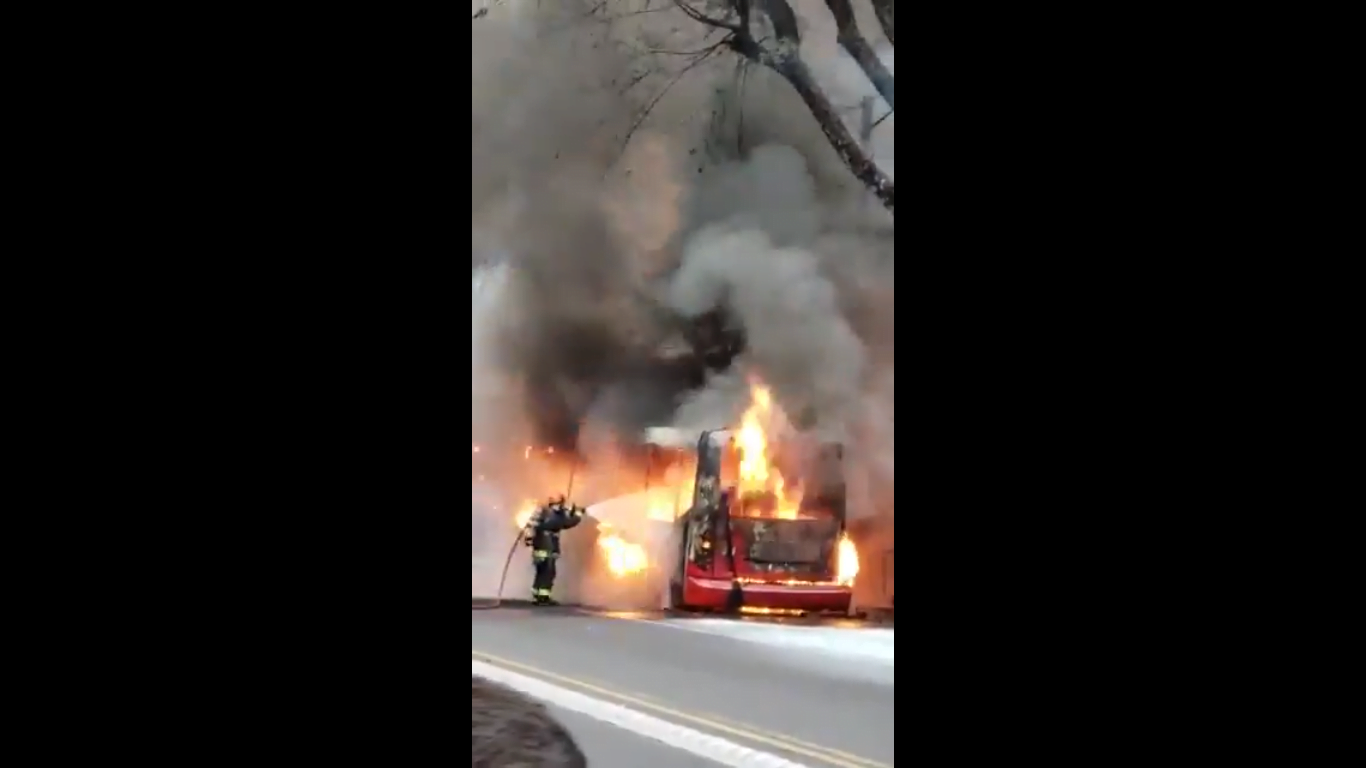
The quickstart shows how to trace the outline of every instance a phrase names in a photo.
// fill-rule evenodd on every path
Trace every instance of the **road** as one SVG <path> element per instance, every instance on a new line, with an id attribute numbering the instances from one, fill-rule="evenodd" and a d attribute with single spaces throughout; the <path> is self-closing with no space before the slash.
<path id="1" fill-rule="evenodd" d="M 878 768 L 894 764 L 894 671 L 890 662 L 839 656 L 823 651 L 774 647 L 712 632 L 727 626 L 636 615 L 592 614 L 571 609 L 510 608 L 473 612 L 473 658 L 545 681 L 816 768 Z M 579 713 L 561 712 L 564 722 L 579 739 L 594 768 L 664 768 L 714 764 Z"/>

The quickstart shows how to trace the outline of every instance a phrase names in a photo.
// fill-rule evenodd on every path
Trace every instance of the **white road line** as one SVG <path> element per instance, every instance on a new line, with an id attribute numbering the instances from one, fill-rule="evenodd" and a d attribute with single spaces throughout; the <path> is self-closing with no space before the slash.
<path id="1" fill-rule="evenodd" d="M 534 698 L 567 710 L 574 711 L 712 761 L 734 768 L 809 768 L 773 754 L 759 751 L 610 702 L 599 699 L 497 666 L 472 659 L 472 674 L 503 684 Z"/>

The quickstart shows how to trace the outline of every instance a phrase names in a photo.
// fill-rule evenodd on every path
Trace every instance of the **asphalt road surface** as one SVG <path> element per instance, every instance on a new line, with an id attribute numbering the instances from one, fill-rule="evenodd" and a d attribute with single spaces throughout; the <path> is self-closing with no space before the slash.
<path id="1" fill-rule="evenodd" d="M 473 613 L 473 658 L 708 733 L 815 768 L 878 768 L 894 765 L 894 672 L 889 665 L 747 642 L 730 637 L 691 630 L 675 621 L 657 622 L 648 617 L 594 614 L 568 609 L 509 608 Z M 563 721 L 580 740 L 593 768 L 663 768 L 714 764 L 625 730 L 573 712 L 563 712 Z"/>

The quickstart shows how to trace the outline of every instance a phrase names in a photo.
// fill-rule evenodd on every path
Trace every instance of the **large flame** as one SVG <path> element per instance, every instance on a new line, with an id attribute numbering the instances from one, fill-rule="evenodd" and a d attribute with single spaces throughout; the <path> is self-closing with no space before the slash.
<path id="1" fill-rule="evenodd" d="M 839 541 L 837 557 L 837 582 L 846 586 L 852 586 L 857 578 L 860 568 L 858 551 L 852 540 L 845 533 Z"/>
<path id="2" fill-rule="evenodd" d="M 629 542 L 612 532 L 608 526 L 602 526 L 598 540 L 598 546 L 602 552 L 608 571 L 615 577 L 619 578 L 644 571 L 650 562 L 643 546 Z"/>
<path id="3" fill-rule="evenodd" d="M 518 530 L 525 529 L 529 524 L 536 513 L 539 505 L 533 501 L 528 501 L 523 503 L 514 517 L 514 524 Z"/>
<path id="4" fill-rule="evenodd" d="M 770 462 L 768 433 L 774 422 L 771 393 L 764 385 L 752 384 L 752 404 L 743 417 L 736 441 L 740 454 L 739 480 L 738 489 L 742 499 L 762 497 L 773 501 L 773 509 L 765 511 L 765 516 L 781 519 L 798 519 L 801 500 L 801 492 L 789 489 L 781 473 Z"/>
<path id="5" fill-rule="evenodd" d="M 665 485 L 655 486 L 647 489 L 647 518 L 658 522 L 671 522 L 685 514 L 693 501 L 695 478 L 691 476 L 682 481 L 666 481 Z M 688 468 L 691 473 L 695 465 L 689 464 Z"/>
<path id="6" fill-rule="evenodd" d="M 748 515 L 790 520 L 801 518 L 802 489 L 787 482 L 770 454 L 771 440 L 785 422 L 775 410 L 771 391 L 760 382 L 751 384 L 751 402 L 735 435 L 739 462 L 737 490 Z M 653 478 L 646 490 L 646 516 L 649 520 L 671 522 L 686 512 L 693 501 L 696 462 L 685 460 L 667 468 L 663 477 Z M 648 570 L 650 563 L 645 548 L 628 540 L 600 522 L 597 546 L 606 568 L 614 578 L 622 578 Z M 859 570 L 859 558 L 854 543 L 845 534 L 838 542 L 837 579 L 840 584 L 853 584 Z M 526 528 L 542 502 L 525 501 L 512 518 L 517 530 Z M 524 447 L 521 458 L 529 460 L 542 456 L 553 459 L 553 449 Z M 483 451 L 478 445 L 471 449 L 476 456 Z"/>

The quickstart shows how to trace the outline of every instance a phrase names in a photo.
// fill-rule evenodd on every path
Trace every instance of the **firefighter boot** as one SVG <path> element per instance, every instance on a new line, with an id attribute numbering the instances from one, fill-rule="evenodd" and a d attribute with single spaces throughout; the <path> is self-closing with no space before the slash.
<path id="1" fill-rule="evenodd" d="M 554 557 L 538 552 L 532 561 L 535 567 L 535 577 L 533 581 L 533 603 L 538 606 L 551 606 L 559 604 L 551 598 L 552 589 L 556 574 Z"/>

